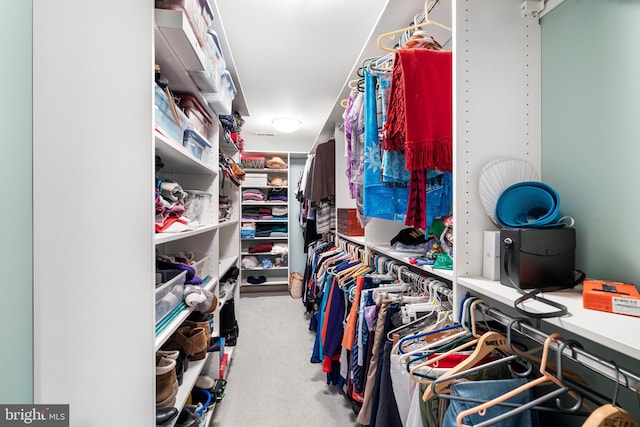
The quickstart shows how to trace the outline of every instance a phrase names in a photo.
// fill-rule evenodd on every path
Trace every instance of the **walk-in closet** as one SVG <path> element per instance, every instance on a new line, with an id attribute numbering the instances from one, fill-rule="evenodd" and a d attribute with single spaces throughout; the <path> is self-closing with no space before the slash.
<path id="1" fill-rule="evenodd" d="M 640 58 L 634 53 L 640 36 L 640 2 L 615 0 L 277 0 L 29 1 L 3 2 L 0 17 L 2 68 L 0 171 L 6 190 L 0 251 L 5 262 L 1 319 L 3 338 L 0 395 L 0 425 L 219 427 L 353 426 L 400 427 L 507 426 L 630 427 L 640 425 L 640 289 L 637 170 Z"/>

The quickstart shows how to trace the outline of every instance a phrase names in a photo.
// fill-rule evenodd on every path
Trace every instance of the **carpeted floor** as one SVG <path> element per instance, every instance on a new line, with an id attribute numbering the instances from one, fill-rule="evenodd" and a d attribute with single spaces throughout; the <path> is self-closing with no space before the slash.
<path id="1" fill-rule="evenodd" d="M 349 402 L 335 387 L 326 384 L 326 376 L 320 364 L 311 364 L 310 360 L 315 334 L 308 330 L 308 320 L 301 300 L 291 298 L 288 293 L 254 293 L 242 295 L 236 303 L 236 316 L 239 323 L 240 333 L 230 366 L 225 399 L 216 406 L 211 427 L 280 427 L 295 426 L 350 427 L 357 426 L 356 417 Z"/>

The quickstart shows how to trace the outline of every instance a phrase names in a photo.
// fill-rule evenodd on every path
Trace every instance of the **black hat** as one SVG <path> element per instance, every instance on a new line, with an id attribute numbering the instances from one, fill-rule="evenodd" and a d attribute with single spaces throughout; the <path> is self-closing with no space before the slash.
<path id="1" fill-rule="evenodd" d="M 391 245 L 397 242 L 402 243 L 406 245 L 418 245 L 426 242 L 426 237 L 423 231 L 418 229 L 412 228 L 407 228 L 400 231 L 396 236 L 391 239 Z"/>

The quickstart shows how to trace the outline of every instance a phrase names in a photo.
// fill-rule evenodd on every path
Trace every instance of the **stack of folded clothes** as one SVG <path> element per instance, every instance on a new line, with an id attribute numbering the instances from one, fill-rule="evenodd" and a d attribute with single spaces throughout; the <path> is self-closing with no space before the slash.
<path id="1" fill-rule="evenodd" d="M 273 219 L 272 209 L 269 207 L 260 207 L 258 213 L 259 211 L 259 218 L 257 219 L 264 220 L 269 220 Z"/>
<path id="2" fill-rule="evenodd" d="M 273 219 L 286 220 L 288 216 L 288 207 L 284 206 L 275 206 L 271 208 Z"/>
<path id="3" fill-rule="evenodd" d="M 287 192 L 287 188 L 272 188 L 268 190 L 267 200 L 272 201 L 276 201 L 287 202 L 288 200 Z"/>
<path id="4" fill-rule="evenodd" d="M 259 213 L 260 209 L 261 208 L 255 207 L 244 207 L 242 211 L 242 219 L 245 220 L 256 220 L 260 219 Z"/>
<path id="5" fill-rule="evenodd" d="M 256 237 L 287 237 L 287 225 L 275 224 L 260 224 L 256 226 Z"/>
<path id="6" fill-rule="evenodd" d="M 274 246 L 273 243 L 264 243 L 248 248 L 248 252 L 253 254 L 256 253 L 271 253 L 272 250 Z"/>
<path id="7" fill-rule="evenodd" d="M 288 252 L 288 245 L 285 243 L 274 243 L 271 248 L 270 251 L 271 255 L 280 255 L 287 254 Z"/>
<path id="8" fill-rule="evenodd" d="M 257 224 L 256 227 L 255 236 L 258 237 L 270 237 L 271 235 L 273 225 Z"/>
<path id="9" fill-rule="evenodd" d="M 181 232 L 195 229 L 196 223 L 192 223 L 185 215 L 185 207 L 184 203 L 187 194 L 178 183 L 162 179 L 158 179 L 156 183 L 155 200 L 155 230 L 157 233 L 164 232 Z"/>
<path id="10" fill-rule="evenodd" d="M 271 237 L 286 237 L 288 236 L 287 227 L 286 225 L 274 225 L 273 227 L 272 225 Z"/>
<path id="11" fill-rule="evenodd" d="M 263 201 L 264 199 L 264 193 L 258 189 L 250 188 L 242 191 L 242 197 L 243 201 Z"/>

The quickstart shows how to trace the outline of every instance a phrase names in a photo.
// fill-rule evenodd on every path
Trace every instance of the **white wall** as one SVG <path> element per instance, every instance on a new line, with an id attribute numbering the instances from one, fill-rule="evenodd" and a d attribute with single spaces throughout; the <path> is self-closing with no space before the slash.
<path id="1" fill-rule="evenodd" d="M 70 403 L 71 427 L 152 426 L 155 414 L 154 299 L 153 161 L 153 5 L 152 1 L 35 0 L 33 12 L 34 277 L 34 399 L 36 403 Z"/>
<path id="2" fill-rule="evenodd" d="M 2 352 L 0 358 L 0 400 L 3 404 L 33 403 L 33 320 L 32 229 L 33 211 L 32 194 L 32 28 L 31 15 L 33 6 L 30 0 L 17 1 L 1 0 L 0 5 L 0 55 L 2 61 L 0 68 L 0 113 L 3 118 L 0 122 L 0 180 L 3 184 L 3 207 L 0 211 L 0 221 L 2 228 L 0 243 L 0 259 L 2 260 L 4 279 L 0 281 L 0 319 L 2 342 Z"/>

